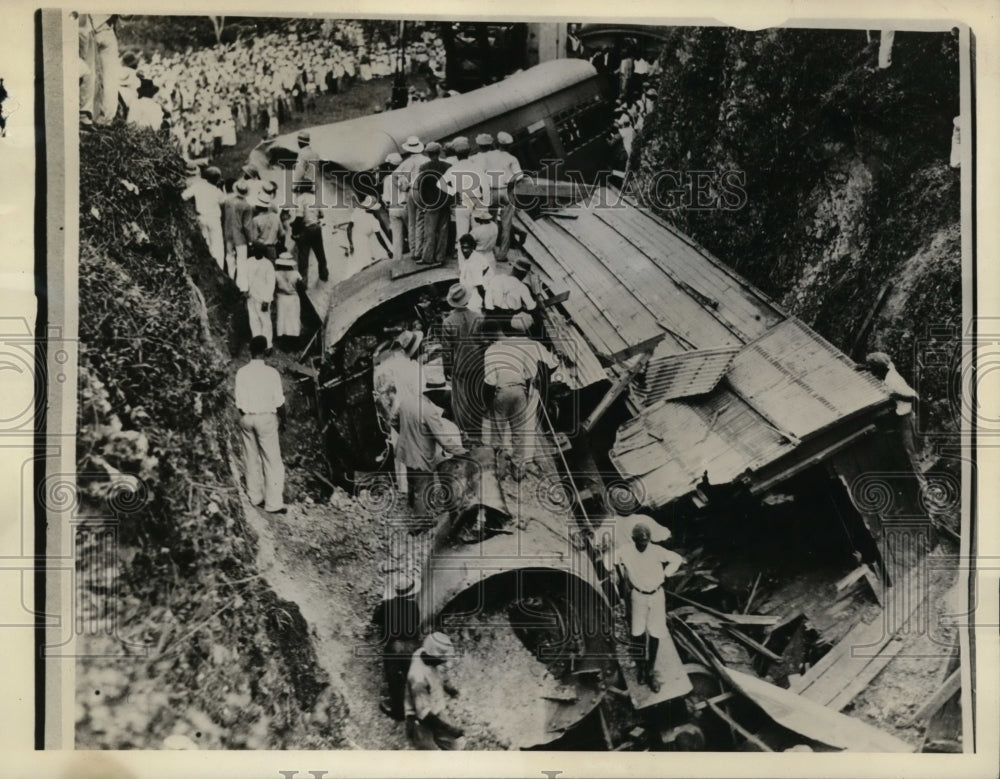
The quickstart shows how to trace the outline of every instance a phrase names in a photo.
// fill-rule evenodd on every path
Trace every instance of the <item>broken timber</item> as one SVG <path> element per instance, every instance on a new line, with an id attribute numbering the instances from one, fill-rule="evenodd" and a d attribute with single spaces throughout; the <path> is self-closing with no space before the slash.
<path id="1" fill-rule="evenodd" d="M 838 711 L 847 706 L 885 667 L 900 650 L 903 642 L 895 635 L 904 629 L 917 616 L 926 599 L 926 588 L 920 588 L 899 623 L 894 627 L 886 622 L 888 610 L 882 612 L 882 617 L 868 624 L 859 623 L 814 666 L 799 678 L 790 689 L 805 698 Z M 898 593 L 888 590 L 886 600 L 898 605 L 907 601 L 906 593 Z"/>
<path id="2" fill-rule="evenodd" d="M 641 372 L 650 358 L 649 352 L 633 359 L 630 365 L 626 365 L 624 370 L 608 390 L 598 404 L 581 425 L 581 430 L 585 433 L 589 433 L 594 426 L 601 418 L 629 385 L 633 378 Z"/>

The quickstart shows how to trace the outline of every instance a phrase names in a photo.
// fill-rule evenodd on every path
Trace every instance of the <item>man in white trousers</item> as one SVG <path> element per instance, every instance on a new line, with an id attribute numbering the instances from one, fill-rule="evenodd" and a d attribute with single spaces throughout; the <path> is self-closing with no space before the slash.
<path id="1" fill-rule="evenodd" d="M 235 401 L 240 414 L 240 426 L 245 452 L 245 474 L 248 497 L 254 506 L 263 506 L 267 512 L 285 514 L 287 510 L 283 501 L 284 473 L 279 441 L 279 413 L 283 413 L 284 397 L 280 375 L 274 368 L 265 364 L 263 358 L 267 348 L 267 340 L 262 336 L 255 336 L 250 343 L 251 361 L 237 371 L 235 379 Z"/>
<path id="2" fill-rule="evenodd" d="M 273 334 L 271 306 L 274 298 L 276 281 L 275 268 L 263 254 L 247 260 L 247 279 L 248 285 L 247 304 L 249 323 L 252 337 L 265 336 L 267 347 L 270 350 Z"/>

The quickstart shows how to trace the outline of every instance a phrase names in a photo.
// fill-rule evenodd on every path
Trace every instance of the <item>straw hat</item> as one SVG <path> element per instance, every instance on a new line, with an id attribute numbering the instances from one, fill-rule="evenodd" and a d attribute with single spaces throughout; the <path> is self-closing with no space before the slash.
<path id="1" fill-rule="evenodd" d="M 256 198 L 255 205 L 259 207 L 270 208 L 272 201 L 271 197 L 264 192 L 263 191 L 259 191 Z"/>
<path id="2" fill-rule="evenodd" d="M 362 198 L 358 203 L 359 207 L 366 210 L 377 210 L 379 206 L 379 201 L 374 197 L 369 195 Z"/>
<path id="3" fill-rule="evenodd" d="M 504 131 L 502 131 L 497 134 L 496 139 L 498 144 L 503 145 L 512 145 L 514 140 L 512 135 Z"/>
<path id="4" fill-rule="evenodd" d="M 424 336 L 422 331 L 415 331 L 405 330 L 396 337 L 395 342 L 403 348 L 408 357 L 412 358 L 421 345 Z"/>
<path id="5" fill-rule="evenodd" d="M 275 268 L 296 269 L 296 261 L 289 252 L 283 252 L 277 259 L 275 262 Z"/>
<path id="6" fill-rule="evenodd" d="M 428 635 L 424 640 L 422 647 L 422 651 L 432 658 L 444 659 L 454 655 L 454 648 L 451 640 L 446 634 L 439 632 L 435 632 Z"/>
<path id="7" fill-rule="evenodd" d="M 424 151 L 424 145 L 417 136 L 409 136 L 406 141 L 402 146 L 402 150 L 412 153 L 418 153 Z"/>
<path id="8" fill-rule="evenodd" d="M 516 271 L 521 271 L 526 273 L 531 270 L 531 265 L 530 261 L 525 258 L 521 257 L 517 258 L 513 264 L 512 269 Z"/>
<path id="9" fill-rule="evenodd" d="M 477 206 L 472 209 L 471 214 L 474 219 L 487 220 L 493 219 L 487 207 Z"/>
<path id="10" fill-rule="evenodd" d="M 494 142 L 492 135 L 485 133 L 481 133 L 476 136 L 476 143 L 478 147 L 492 146 Z"/>
<path id="11" fill-rule="evenodd" d="M 402 158 L 400 154 L 396 152 L 392 152 L 386 156 L 385 161 L 386 163 L 394 166 L 398 166 L 402 162 Z"/>
<path id="12" fill-rule="evenodd" d="M 308 131 L 303 130 L 298 132 L 296 137 L 298 141 L 307 144 L 311 142 L 311 137 Z"/>
<path id="13" fill-rule="evenodd" d="M 459 309 L 467 307 L 470 299 L 470 293 L 467 287 L 460 283 L 455 283 L 449 290 L 447 296 L 447 302 L 451 307 Z"/>

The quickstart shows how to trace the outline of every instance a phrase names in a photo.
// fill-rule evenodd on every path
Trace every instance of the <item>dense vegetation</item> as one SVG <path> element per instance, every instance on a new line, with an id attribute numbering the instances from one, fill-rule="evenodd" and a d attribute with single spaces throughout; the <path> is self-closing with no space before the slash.
<path id="1" fill-rule="evenodd" d="M 120 659 L 81 659 L 78 669 L 78 747 L 161 747 L 165 737 L 182 734 L 201 746 L 235 748 L 327 748 L 340 746 L 341 702 L 331 694 L 298 607 L 275 596 L 255 568 L 256 540 L 245 519 L 234 479 L 235 419 L 230 390 L 230 357 L 219 348 L 235 340 L 228 311 L 236 310 L 236 295 L 208 254 L 188 205 L 180 201 L 184 163 L 162 135 L 117 124 L 81 137 L 79 312 L 81 346 L 77 452 L 82 515 L 95 522 L 111 516 L 118 530 L 119 548 L 112 562 L 79 551 L 80 569 L 107 564 L 115 570 L 80 570 L 86 581 L 114 581 L 118 636 L 135 643 L 128 647 L 105 633 L 86 637 L 86 651 Z M 101 592 L 91 592 L 90 609 L 101 610 Z"/>
<path id="2" fill-rule="evenodd" d="M 922 394 L 921 423 L 925 429 L 948 432 L 957 429 L 948 391 L 954 368 L 936 353 L 955 351 L 953 335 L 961 324 L 960 175 L 949 163 L 953 118 L 959 114 L 958 36 L 952 33 L 896 33 L 890 68 L 877 68 L 879 32 L 790 29 L 750 32 L 721 28 L 679 28 L 667 39 L 657 109 L 637 139 L 634 166 L 643 195 L 654 206 L 653 180 L 658 171 L 739 171 L 745 175 L 746 204 L 734 210 L 660 207 L 661 213 L 857 360 L 872 348 L 885 349 Z M 878 303 L 879 309 L 866 333 L 861 326 Z"/>

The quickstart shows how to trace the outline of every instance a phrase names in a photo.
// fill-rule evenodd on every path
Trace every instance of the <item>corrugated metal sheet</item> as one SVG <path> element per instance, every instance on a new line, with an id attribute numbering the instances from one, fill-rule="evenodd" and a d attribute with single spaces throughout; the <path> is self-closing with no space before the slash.
<path id="1" fill-rule="evenodd" d="M 563 209 L 559 214 L 534 221 L 524 216 L 519 218 L 528 235 L 525 248 L 551 282 L 554 291 L 568 290 L 571 294 L 564 307 L 590 344 L 606 359 L 656 338 L 662 338 L 660 348 L 676 355 L 691 350 L 737 347 L 756 338 L 784 317 L 768 300 L 676 232 L 641 209 L 623 203 L 608 205 L 616 196 L 608 191 L 605 196 L 594 198 L 591 205 Z"/>
<path id="2" fill-rule="evenodd" d="M 793 452 L 803 439 L 813 436 L 857 413 L 878 410 L 892 402 L 879 381 L 866 372 L 858 372 L 844 355 L 799 321 L 791 319 L 777 325 L 760 338 L 742 348 L 735 357 L 724 381 L 708 395 L 696 400 L 656 402 L 620 429 L 610 457 L 623 476 L 636 480 L 649 505 L 661 506 L 692 491 L 706 470 L 710 484 L 727 483 Z"/>
<path id="3" fill-rule="evenodd" d="M 793 443 L 771 426 L 744 401 L 723 386 L 698 404 L 680 401 L 661 401 L 621 427 L 610 455 L 612 462 L 624 477 L 631 477 L 642 502 L 655 508 L 693 491 L 706 471 L 711 484 L 728 483 L 749 469 L 753 470 L 793 450 Z"/>
<path id="4" fill-rule="evenodd" d="M 856 371 L 853 364 L 841 352 L 797 320 L 790 319 L 773 328 L 760 338 L 748 345 L 737 355 L 727 376 L 731 387 L 773 424 L 799 438 L 805 437 L 845 417 L 867 408 L 886 403 L 889 397 L 881 382 L 869 373 Z"/>
<path id="5" fill-rule="evenodd" d="M 712 391 L 725 374 L 740 349 L 736 347 L 688 352 L 679 355 L 666 353 L 658 346 L 645 369 L 644 375 L 632 388 L 632 395 L 641 405 L 648 406 L 660 400 L 670 400 L 704 394 Z"/>

